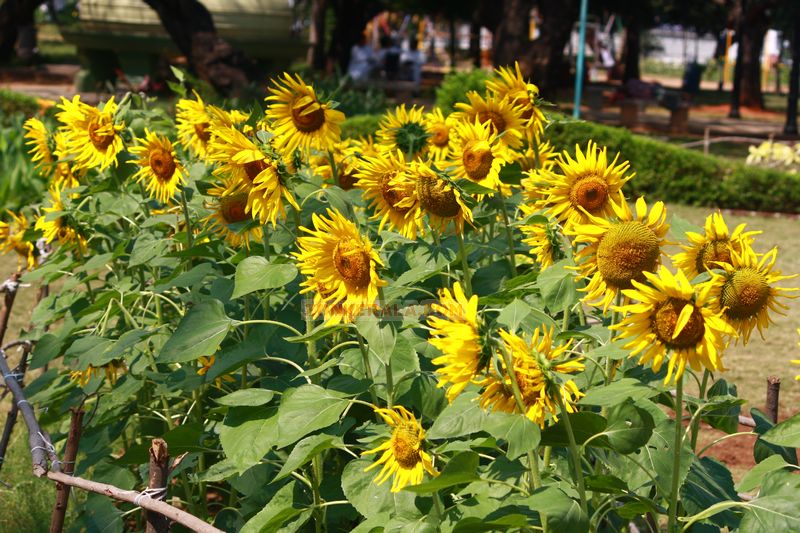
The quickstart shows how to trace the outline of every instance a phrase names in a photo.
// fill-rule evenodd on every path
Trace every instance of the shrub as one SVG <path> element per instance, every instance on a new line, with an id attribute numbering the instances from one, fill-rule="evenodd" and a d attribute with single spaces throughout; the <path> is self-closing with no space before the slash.
<path id="1" fill-rule="evenodd" d="M 484 82 L 490 78 L 490 73 L 479 69 L 466 72 L 451 72 L 446 75 L 441 85 L 436 91 L 436 105 L 441 108 L 444 114 L 451 113 L 454 109 L 454 103 L 461 101 L 465 101 L 465 95 L 467 91 L 473 90 L 483 93 L 485 87 Z"/>
<path id="2" fill-rule="evenodd" d="M 377 131 L 381 117 L 378 115 L 358 115 L 351 118 L 346 119 L 342 126 L 342 138 L 357 138 L 372 135 Z"/>
<path id="3" fill-rule="evenodd" d="M 22 115 L 29 116 L 38 113 L 40 108 L 37 99 L 33 97 L 6 89 L 0 89 L 0 125 L 8 125 L 13 122 L 15 115 Z"/>

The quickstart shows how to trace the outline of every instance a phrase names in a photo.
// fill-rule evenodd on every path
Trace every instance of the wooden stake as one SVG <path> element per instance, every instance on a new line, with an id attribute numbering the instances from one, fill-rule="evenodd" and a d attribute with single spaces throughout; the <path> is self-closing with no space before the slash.
<path id="1" fill-rule="evenodd" d="M 778 423 L 779 398 L 781 379 L 776 376 L 769 376 L 767 379 L 766 410 L 768 415 L 774 423 Z"/>
<path id="2" fill-rule="evenodd" d="M 153 499 L 162 500 L 166 500 L 166 493 L 167 481 L 169 473 L 169 459 L 167 443 L 162 439 L 153 439 L 149 454 L 150 458 L 149 465 L 149 479 L 148 488 L 152 490 L 164 489 Z M 151 511 L 146 511 L 146 533 L 168 533 L 170 528 L 170 522 L 168 518 L 161 514 Z"/>
<path id="3" fill-rule="evenodd" d="M 84 412 L 81 408 L 75 409 L 73 408 L 68 436 L 64 453 L 63 472 L 68 475 L 73 475 L 81 433 Z M 51 516 L 50 533 L 62 533 L 70 492 L 70 487 L 61 483 L 56 483 L 56 502 Z"/>

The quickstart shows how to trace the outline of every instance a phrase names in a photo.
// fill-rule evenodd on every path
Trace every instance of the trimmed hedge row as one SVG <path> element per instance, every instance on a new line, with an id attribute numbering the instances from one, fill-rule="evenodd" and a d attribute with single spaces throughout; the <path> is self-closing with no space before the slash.
<path id="1" fill-rule="evenodd" d="M 715 157 L 631 133 L 626 129 L 585 122 L 556 121 L 547 129 L 547 136 L 554 146 L 573 152 L 576 144 L 584 146 L 590 138 L 602 146 L 608 146 L 611 158 L 618 151 L 621 158 L 629 161 L 638 175 L 625 186 L 630 197 L 638 196 L 686 205 L 775 212 L 800 213 L 800 177 L 771 169 L 757 168 Z M 380 116 L 360 115 L 346 120 L 343 126 L 343 137 L 359 137 L 376 131 Z"/>
<path id="2" fill-rule="evenodd" d="M 39 104 L 36 98 L 6 89 L 0 89 L 0 124 L 5 125 L 10 125 L 13 121 L 12 117 L 18 114 L 26 116 L 31 116 L 36 115 L 39 111 Z"/>

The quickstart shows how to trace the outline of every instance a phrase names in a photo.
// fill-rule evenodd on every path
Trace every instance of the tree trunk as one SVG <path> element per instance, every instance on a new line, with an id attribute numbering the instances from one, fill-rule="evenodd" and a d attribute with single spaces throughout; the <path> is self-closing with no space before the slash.
<path id="1" fill-rule="evenodd" d="M 309 35 L 310 43 L 308 54 L 308 62 L 314 70 L 322 71 L 326 68 L 325 51 L 325 22 L 327 6 L 327 0 L 312 0 L 311 17 L 311 23 Z"/>
<path id="2" fill-rule="evenodd" d="M 368 21 L 377 13 L 378 5 L 372 0 L 332 0 L 331 4 L 335 17 L 335 24 L 332 32 L 330 48 L 328 55 L 336 64 L 342 73 L 347 73 L 352 47 L 358 44 Z"/>
<path id="3" fill-rule="evenodd" d="M 211 14 L 198 0 L 144 0 L 158 15 L 163 26 L 178 48 L 187 58 L 199 77 L 211 84 L 217 91 L 226 96 L 238 96 L 250 81 L 249 71 L 251 66 L 243 54 L 217 35 Z"/>
<path id="4" fill-rule="evenodd" d="M 15 45 L 17 40 L 19 27 L 25 25 L 30 25 L 34 23 L 34 15 L 35 11 L 40 5 L 44 3 L 44 0 L 7 0 L 4 2 L 0 3 L 0 63 L 9 62 L 15 55 Z"/>
<path id="5" fill-rule="evenodd" d="M 763 46 L 763 42 L 768 26 L 753 26 L 751 22 L 745 21 L 740 42 L 742 50 L 742 71 L 740 104 L 745 106 L 759 109 L 763 109 L 763 97 L 761 83 L 761 54 Z"/>
<path id="6" fill-rule="evenodd" d="M 623 48 L 623 63 L 624 67 L 622 79 L 623 83 L 629 80 L 637 80 L 641 79 L 640 66 L 641 44 L 641 29 L 638 22 L 635 17 L 631 17 L 626 26 L 625 37 Z"/>
<path id="7" fill-rule="evenodd" d="M 790 73 L 787 107 L 786 123 L 784 129 L 784 133 L 791 135 L 798 135 L 798 129 L 797 117 L 798 113 L 798 98 L 800 98 L 800 15 L 794 19 L 794 27 L 792 45 L 792 65 Z"/>
<path id="8" fill-rule="evenodd" d="M 470 46 L 469 51 L 472 62 L 474 68 L 481 68 L 481 60 L 480 37 L 482 27 L 480 21 L 476 16 L 477 11 L 473 16 L 470 26 Z"/>

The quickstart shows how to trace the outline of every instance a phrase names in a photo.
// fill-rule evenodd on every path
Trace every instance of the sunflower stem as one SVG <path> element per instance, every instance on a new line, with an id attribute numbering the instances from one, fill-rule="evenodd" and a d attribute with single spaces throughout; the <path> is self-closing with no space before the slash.
<path id="1" fill-rule="evenodd" d="M 460 232 L 456 231 L 456 235 L 458 243 L 460 256 L 462 267 L 462 276 L 466 295 L 469 299 L 472 295 L 471 274 L 469 270 L 468 258 L 464 241 L 463 236 Z"/>
<path id="2" fill-rule="evenodd" d="M 534 138 L 531 144 L 534 154 L 534 158 L 536 169 L 542 169 L 539 147 L 538 139 Z"/>
<path id="3" fill-rule="evenodd" d="M 187 243 L 187 249 L 192 248 L 194 243 L 194 238 L 192 230 L 190 218 L 186 196 L 184 188 L 181 188 L 181 201 L 184 217 L 186 227 Z"/>
<path id="4" fill-rule="evenodd" d="M 517 274 L 515 255 L 515 245 L 505 200 L 501 197 L 499 200 L 501 207 L 501 211 L 503 218 L 508 247 L 508 256 L 512 277 L 516 276 Z"/>
<path id="5" fill-rule="evenodd" d="M 696 450 L 697 442 L 699 434 L 700 417 L 694 417 L 691 426 L 691 447 L 693 451 Z M 699 391 L 699 396 L 700 400 L 704 400 L 705 398 L 708 381 L 710 374 L 709 370 L 705 369 Z"/>
<path id="6" fill-rule="evenodd" d="M 333 152 L 329 149 L 327 153 L 328 157 L 329 163 L 331 167 L 332 177 L 336 186 L 341 188 L 340 180 L 338 171 Z"/>
<path id="7" fill-rule="evenodd" d="M 680 469 L 682 441 L 683 439 L 683 427 L 682 423 L 683 407 L 683 375 L 676 379 L 675 408 L 675 435 L 673 449 L 673 459 L 672 478 L 669 509 L 668 514 L 668 523 L 667 532 L 672 533 L 677 530 L 677 518 L 679 490 L 679 477 L 678 473 Z"/>
<path id="8" fill-rule="evenodd" d="M 367 348 L 360 334 L 357 334 L 358 343 L 362 356 L 364 367 L 365 375 L 370 382 L 369 389 L 371 399 L 374 406 L 378 407 L 378 398 L 375 390 L 374 375 L 372 371 Z M 380 417 L 376 412 L 375 416 L 377 421 L 380 422 Z"/>
<path id="9" fill-rule="evenodd" d="M 559 391 L 556 396 L 563 419 L 569 442 L 569 448 L 579 493 L 580 499 L 580 505 L 584 514 L 588 515 L 588 508 L 580 454 L 575 438 L 573 430 L 562 394 Z"/>
<path id="10" fill-rule="evenodd" d="M 562 332 L 568 330 L 569 328 L 570 319 L 571 303 L 567 303 L 564 307 L 563 313 L 562 328 Z"/>

